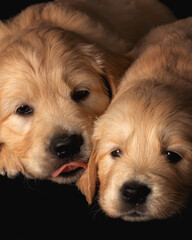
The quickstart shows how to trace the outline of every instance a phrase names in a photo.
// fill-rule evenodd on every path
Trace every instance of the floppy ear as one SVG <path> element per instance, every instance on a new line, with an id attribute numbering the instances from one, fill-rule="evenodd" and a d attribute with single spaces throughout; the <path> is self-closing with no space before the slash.
<path id="1" fill-rule="evenodd" d="M 120 82 L 122 77 L 127 69 L 129 68 L 131 64 L 134 60 L 132 56 L 130 55 L 119 55 L 119 54 L 108 51 L 106 51 L 104 55 L 104 59 L 103 70 L 105 76 L 110 86 L 112 94 L 112 97 L 116 94 L 117 88 Z"/>
<path id="2" fill-rule="evenodd" d="M 90 205 L 94 196 L 96 187 L 97 177 L 97 165 L 96 161 L 97 151 L 97 142 L 94 143 L 94 144 L 92 153 L 89 160 L 88 167 L 77 182 L 77 186 L 81 192 L 85 195 L 86 199 L 89 204 Z"/>
<path id="3" fill-rule="evenodd" d="M 89 61 L 91 64 L 101 76 L 104 84 L 107 89 L 108 89 L 109 95 L 112 98 L 116 93 L 117 88 L 120 82 L 121 78 L 125 72 L 129 67 L 133 61 L 134 60 L 132 56 L 130 55 L 121 55 L 106 49 L 97 47 L 93 44 L 84 44 L 86 45 L 81 45 L 81 49 L 83 53 L 87 55 L 89 57 Z"/>

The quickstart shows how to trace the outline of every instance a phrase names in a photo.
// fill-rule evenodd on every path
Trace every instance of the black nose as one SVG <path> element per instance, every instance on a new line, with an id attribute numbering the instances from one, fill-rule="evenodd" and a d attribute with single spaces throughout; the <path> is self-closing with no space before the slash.
<path id="1" fill-rule="evenodd" d="M 128 182 L 124 183 L 124 184 L 121 189 L 121 195 L 123 200 L 130 204 L 134 206 L 144 204 L 146 201 L 148 195 L 150 194 L 151 190 L 149 187 L 145 185 L 135 181 L 133 182 Z"/>
<path id="2" fill-rule="evenodd" d="M 55 137 L 51 142 L 51 149 L 52 153 L 58 157 L 58 158 L 63 159 L 68 157 L 72 157 L 76 154 L 80 152 L 81 147 L 83 144 L 83 139 L 81 135 L 75 134 L 71 135 L 65 134 L 58 137 Z"/>

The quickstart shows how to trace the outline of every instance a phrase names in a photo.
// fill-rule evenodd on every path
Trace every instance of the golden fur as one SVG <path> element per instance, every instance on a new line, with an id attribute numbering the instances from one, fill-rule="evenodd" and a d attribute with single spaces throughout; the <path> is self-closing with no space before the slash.
<path id="1" fill-rule="evenodd" d="M 131 61 L 129 57 L 123 57 L 118 54 L 128 51 L 138 39 L 153 26 L 173 21 L 175 19 L 167 8 L 153 0 L 121 1 L 117 4 L 113 0 L 99 1 L 57 1 L 30 6 L 16 17 L 5 22 L 0 22 L 0 148 L 0 173 L 12 178 L 20 172 L 29 178 L 49 179 L 61 183 L 75 182 L 81 174 L 89 157 L 92 147 L 91 138 L 94 120 L 104 112 L 115 92 L 120 78 Z M 119 11 L 125 9 L 118 23 L 116 17 L 121 15 Z M 148 13 L 150 5 L 156 14 Z M 127 34 L 130 30 L 131 34 L 122 35 L 126 28 Z M 101 15 L 97 10 L 106 9 Z M 122 29 L 117 29 L 117 24 L 121 25 Z M 128 8 L 131 14 L 125 14 Z M 112 15 L 116 25 L 111 21 Z M 135 15 L 131 12 L 135 9 Z M 66 169 L 64 173 L 62 168 Z"/>
<path id="2" fill-rule="evenodd" d="M 96 121 L 93 137 L 94 145 L 88 168 L 78 182 L 78 186 L 85 195 L 90 205 L 95 193 L 95 184 L 99 181 L 99 203 L 102 209 L 111 217 L 118 217 L 128 221 L 137 221 L 167 218 L 181 211 L 188 204 L 192 191 L 192 104 L 192 57 L 191 53 L 192 45 L 192 18 L 187 18 L 174 23 L 159 27 L 149 33 L 136 47 L 132 53 L 137 58 L 127 71 L 123 78 L 116 95 L 105 114 Z"/>

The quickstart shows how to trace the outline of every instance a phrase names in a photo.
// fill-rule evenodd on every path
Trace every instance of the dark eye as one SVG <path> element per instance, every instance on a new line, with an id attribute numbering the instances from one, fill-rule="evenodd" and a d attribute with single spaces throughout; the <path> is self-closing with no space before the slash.
<path id="1" fill-rule="evenodd" d="M 17 107 L 16 113 L 20 115 L 28 115 L 33 113 L 33 109 L 28 105 L 21 105 L 18 109 Z"/>
<path id="2" fill-rule="evenodd" d="M 73 101 L 78 102 L 83 100 L 89 95 L 89 91 L 87 90 L 76 90 L 78 91 L 74 91 L 72 95 L 72 97 Z"/>
<path id="3" fill-rule="evenodd" d="M 164 153 L 164 154 L 169 162 L 174 163 L 176 163 L 182 159 L 182 156 L 181 156 L 177 153 L 171 151 L 167 151 L 165 152 Z"/>
<path id="4" fill-rule="evenodd" d="M 111 152 L 111 156 L 114 158 L 119 158 L 121 156 L 122 152 L 120 149 L 117 149 Z"/>

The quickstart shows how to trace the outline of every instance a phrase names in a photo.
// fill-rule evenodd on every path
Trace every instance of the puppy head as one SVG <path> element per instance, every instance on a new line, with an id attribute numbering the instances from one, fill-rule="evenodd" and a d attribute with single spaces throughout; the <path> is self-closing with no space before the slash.
<path id="1" fill-rule="evenodd" d="M 99 184 L 99 203 L 102 209 L 110 216 L 116 218 L 121 218 L 128 221 L 138 221 L 167 218 L 181 211 L 191 195 L 192 183 L 192 135 L 191 131 L 192 127 L 191 89 L 187 89 L 181 90 L 181 86 L 164 86 L 160 84 L 156 85 L 151 81 L 133 87 L 114 99 L 106 112 L 96 123 L 94 134 L 94 149 L 87 169 L 78 182 L 78 186 L 86 196 L 90 204 L 94 195 L 97 180 Z"/>
<path id="2" fill-rule="evenodd" d="M 41 27 L 36 29 L 26 30 L 16 33 L 12 36 L 5 24 L 1 29 L 4 34 L 4 39 L 1 35 L 2 48 L 0 50 L 0 144 L 1 148 L 0 155 L 0 170 L 1 174 L 6 174 L 10 177 L 14 177 L 18 172 L 22 172 L 25 176 L 34 178 L 45 179 L 49 179 L 61 183 L 68 183 L 76 181 L 86 166 L 92 147 L 91 140 L 93 121 L 104 112 L 110 101 L 114 93 L 119 80 L 129 62 L 127 59 L 99 49 L 92 45 L 88 44 L 73 33 L 65 31 L 63 29 L 51 27 Z"/>

